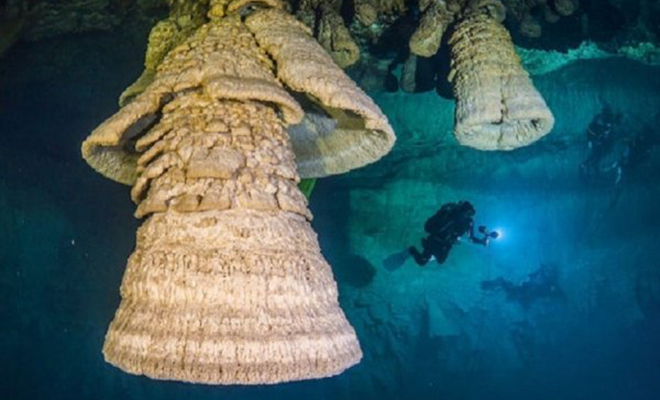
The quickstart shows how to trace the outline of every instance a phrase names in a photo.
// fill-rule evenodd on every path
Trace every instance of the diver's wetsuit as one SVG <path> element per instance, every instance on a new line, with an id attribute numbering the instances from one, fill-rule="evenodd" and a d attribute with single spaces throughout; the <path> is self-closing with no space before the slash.
<path id="1" fill-rule="evenodd" d="M 424 228 L 429 236 L 422 240 L 422 252 L 419 252 L 414 246 L 409 248 L 409 252 L 414 258 L 417 264 L 422 266 L 428 263 L 433 255 L 439 264 L 443 263 L 446 259 L 452 247 L 458 240 L 462 236 L 469 232 L 471 240 L 474 238 L 473 231 L 473 217 L 475 213 L 474 207 L 468 202 L 447 203 L 434 215 L 426 221 Z"/>
<path id="2" fill-rule="evenodd" d="M 587 131 L 587 140 L 589 152 L 586 160 L 580 165 L 581 173 L 584 179 L 592 177 L 598 173 L 601 159 L 613 145 L 614 133 L 615 127 L 620 123 L 621 115 L 613 113 L 609 106 L 605 106 L 603 110 L 591 121 Z"/>

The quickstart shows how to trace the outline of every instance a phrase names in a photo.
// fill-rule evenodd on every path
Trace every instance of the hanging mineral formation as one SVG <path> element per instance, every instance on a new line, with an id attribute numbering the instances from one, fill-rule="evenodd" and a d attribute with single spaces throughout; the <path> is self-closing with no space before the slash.
<path id="1" fill-rule="evenodd" d="M 451 48 L 451 66 L 450 79 L 456 99 L 455 123 L 454 132 L 457 139 L 461 144 L 483 150 L 509 150 L 529 145 L 550 132 L 554 124 L 554 117 L 521 64 L 508 32 L 501 22 L 506 14 L 499 0 L 479 0 L 472 2 L 464 12 L 449 41 Z"/>
<path id="2" fill-rule="evenodd" d="M 242 7 L 247 2 L 211 2 L 210 21 L 167 54 L 147 87 L 120 111 L 96 129 L 83 145 L 83 157 L 102 174 L 133 186 L 131 194 L 138 207 L 135 215 L 148 218 L 138 230 L 136 249 L 130 257 L 121 288 L 122 301 L 108 331 L 103 351 L 107 361 L 127 372 L 162 379 L 212 384 L 259 384 L 325 377 L 337 374 L 358 362 L 362 355 L 355 333 L 338 305 L 336 284 L 309 222 L 311 218 L 304 195 L 298 190 L 297 153 L 299 170 L 307 176 L 320 176 L 355 168 L 378 159 L 390 149 L 395 138 L 385 118 L 372 101 L 351 82 L 314 41 L 301 23 L 276 7 Z M 298 91 L 295 100 L 286 89 Z M 295 139 L 291 144 L 286 125 Z"/>

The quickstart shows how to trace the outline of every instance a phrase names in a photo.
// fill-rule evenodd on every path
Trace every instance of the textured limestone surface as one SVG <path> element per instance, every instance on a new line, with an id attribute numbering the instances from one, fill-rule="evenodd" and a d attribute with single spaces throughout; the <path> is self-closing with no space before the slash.
<path id="1" fill-rule="evenodd" d="M 341 0 L 336 1 L 316 0 L 303 0 L 297 3 L 295 15 L 310 28 L 319 42 L 332 57 L 337 64 L 342 67 L 347 67 L 354 64 L 359 60 L 360 54 L 360 50 L 353 38 L 343 18 L 340 14 L 342 4 Z"/>
<path id="2" fill-rule="evenodd" d="M 431 1 L 424 10 L 419 25 L 411 37 L 409 44 L 411 52 L 416 55 L 426 57 L 430 57 L 436 54 L 441 45 L 444 33 L 453 22 L 455 17 L 456 12 L 451 10 L 445 1 Z"/>
<path id="3" fill-rule="evenodd" d="M 523 35 L 532 38 L 537 38 L 541 36 L 543 31 L 542 22 L 550 24 L 557 23 L 562 17 L 569 17 L 575 13 L 580 7 L 580 0 L 502 0 L 507 8 L 507 14 L 511 16 L 518 24 L 519 31 Z"/>
<path id="4" fill-rule="evenodd" d="M 281 104 L 285 119 L 295 122 L 303 116 L 296 102 L 281 88 L 271 72 L 272 64 L 268 57 L 257 45 L 252 36 L 238 18 L 233 18 L 222 25 L 206 25 L 200 28 L 190 40 L 168 53 L 168 57 L 159 65 L 158 75 L 143 93 L 96 129 L 83 145 L 83 154 L 91 165 L 104 175 L 125 184 L 132 184 L 136 178 L 137 153 L 134 148 L 134 142 L 154 121 L 158 112 L 170 96 L 178 92 L 193 89 L 204 83 L 207 91 L 218 97 L 265 100 Z M 227 76 L 216 85 L 216 80 Z"/>
<path id="5" fill-rule="evenodd" d="M 176 48 L 170 50 L 159 65 L 152 84 L 102 125 L 83 144 L 83 156 L 99 172 L 123 183 L 132 183 L 131 197 L 138 205 L 136 216 L 148 218 L 138 231 L 136 248 L 129 259 L 121 290 L 122 300 L 107 333 L 103 351 L 106 361 L 127 372 L 159 379 L 211 384 L 268 384 L 333 376 L 356 364 L 363 357 L 354 331 L 339 307 L 337 289 L 330 268 L 320 252 L 306 199 L 297 186 L 300 180 L 285 124 L 301 122 L 304 112 L 273 74 L 274 64 L 249 29 L 265 29 L 257 25 L 245 26 L 240 12 L 217 2 L 210 4 L 214 17 Z M 226 16 L 218 10 L 230 10 Z"/>
<path id="6" fill-rule="evenodd" d="M 316 237 L 308 222 L 311 217 L 304 197 L 296 185 L 298 179 L 286 131 L 272 109 L 259 103 L 219 101 L 192 93 L 181 96 L 181 101 L 164 112 L 175 117 L 170 132 L 150 147 L 139 160 L 139 177 L 132 194 L 139 205 L 137 214 L 148 218 L 138 231 L 136 248 L 129 260 L 121 288 L 122 302 L 108 331 L 104 348 L 105 360 L 126 371 L 159 379 L 215 384 L 262 384 L 323 377 L 337 374 L 360 360 L 361 352 L 355 333 L 337 304 L 337 291 L 330 267 L 321 255 Z"/>
<path id="7" fill-rule="evenodd" d="M 237 12 L 227 18 L 223 24 L 208 24 L 201 27 L 185 42 L 170 51 L 158 69 L 152 81 L 141 94 L 96 129 L 83 146 L 83 156 L 96 170 L 112 179 L 125 184 L 133 184 L 136 178 L 137 155 L 134 148 L 134 143 L 154 121 L 158 113 L 174 94 L 202 86 L 205 92 L 215 98 L 254 99 L 273 104 L 281 111 L 285 122 L 289 124 L 300 175 L 305 178 L 324 176 L 341 173 L 376 161 L 390 150 L 395 140 L 395 136 L 386 118 L 373 102 L 332 60 L 307 32 L 305 27 L 291 16 L 276 9 L 256 11 L 243 22 Z M 166 133 L 155 129 L 150 138 Z M 299 94 L 300 102 L 294 99 L 289 91 Z"/>
<path id="8" fill-rule="evenodd" d="M 245 21 L 258 43 L 276 62 L 278 79 L 292 91 L 304 93 L 308 96 L 303 105 L 305 116 L 302 123 L 289 127 L 299 173 L 303 177 L 319 177 L 342 173 L 375 161 L 390 151 L 395 141 L 395 136 L 387 118 L 378 107 L 342 70 L 337 67 L 312 37 L 301 32 L 300 23 L 291 16 L 277 9 L 255 13 Z"/>
<path id="9" fill-rule="evenodd" d="M 156 23 L 151 29 L 148 40 L 148 44 L 144 62 L 144 70 L 140 77 L 121 94 L 118 104 L 123 107 L 137 95 L 143 92 L 154 79 L 157 68 L 170 50 L 180 44 L 205 22 L 208 5 L 206 1 L 190 2 L 183 0 L 173 0 L 169 4 L 170 8 L 169 17 Z"/>
<path id="10" fill-rule="evenodd" d="M 496 19 L 481 13 L 467 15 L 456 27 L 450 39 L 451 51 L 451 71 L 449 76 L 457 102 L 454 132 L 458 140 L 462 144 L 484 150 L 509 150 L 531 144 L 551 131 L 554 124 L 554 117 L 540 94 L 535 88 L 527 73 L 522 67 L 507 31 Z"/>

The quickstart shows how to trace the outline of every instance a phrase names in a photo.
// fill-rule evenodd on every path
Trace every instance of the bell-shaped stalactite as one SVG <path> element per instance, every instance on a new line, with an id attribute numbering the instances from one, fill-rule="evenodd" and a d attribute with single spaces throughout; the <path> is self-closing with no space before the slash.
<path id="1" fill-rule="evenodd" d="M 151 145 L 138 142 L 138 149 L 145 151 L 139 161 L 139 178 L 132 194 L 139 203 L 138 214 L 150 216 L 138 230 L 136 249 L 130 258 L 121 288 L 122 302 L 108 331 L 103 351 L 107 361 L 125 371 L 154 378 L 213 384 L 262 384 L 323 377 L 337 374 L 361 360 L 361 352 L 355 333 L 339 307 L 337 289 L 330 267 L 321 255 L 317 238 L 308 221 L 310 216 L 304 195 L 298 189 L 294 158 L 283 123 L 272 108 L 259 102 L 217 101 L 202 94 L 192 93 L 180 96 L 167 106 L 164 121 L 168 133 Z"/>
<path id="2" fill-rule="evenodd" d="M 300 180 L 287 126 L 303 122 L 305 112 L 274 75 L 276 65 L 244 23 L 244 10 L 228 7 L 170 52 L 159 66 L 152 82 L 126 106 L 98 127 L 83 144 L 83 156 L 99 173 L 132 186 L 131 196 L 138 205 L 136 216 L 147 219 L 138 231 L 136 249 L 130 257 L 121 288 L 122 301 L 108 331 L 103 351 L 107 361 L 127 372 L 162 379 L 212 384 L 262 384 L 332 376 L 359 362 L 362 354 L 354 331 L 339 306 L 337 288 L 331 269 L 321 254 L 305 197 L 297 186 Z"/>
<path id="3" fill-rule="evenodd" d="M 554 118 L 543 98 L 534 86 L 528 74 L 524 69 L 512 43 L 510 35 L 500 21 L 500 9 L 495 7 L 492 13 L 486 5 L 499 4 L 499 1 L 483 1 L 479 3 L 483 8 L 467 11 L 455 28 L 449 42 L 451 49 L 451 70 L 449 78 L 456 98 L 455 126 L 454 130 L 456 138 L 461 144 L 483 150 L 509 150 L 529 145 L 550 132 L 554 124 Z"/>

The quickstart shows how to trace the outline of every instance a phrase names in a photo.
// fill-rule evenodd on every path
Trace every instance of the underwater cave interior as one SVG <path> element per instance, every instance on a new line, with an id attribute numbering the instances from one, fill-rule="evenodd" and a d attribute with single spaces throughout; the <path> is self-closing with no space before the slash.
<path id="1" fill-rule="evenodd" d="M 408 43 L 432 7 L 446 7 L 462 1 L 299 1 L 290 5 L 296 17 L 310 26 L 319 43 L 382 110 L 397 136 L 395 146 L 381 160 L 344 174 L 318 178 L 309 197 L 312 225 L 338 287 L 339 303 L 358 338 L 363 355 L 361 362 L 335 377 L 274 385 L 218 386 L 156 380 L 129 374 L 105 362 L 101 351 L 109 325 L 121 301 L 119 290 L 139 224 L 128 188 L 96 173 L 81 156 L 80 145 L 96 127 L 119 110 L 118 98 L 149 66 L 144 64 L 150 28 L 174 9 L 187 7 L 184 0 L 12 1 L 0 3 L 0 321 L 0 398 L 5 399 L 272 399 L 548 399 L 653 400 L 660 391 L 660 37 L 660 1 L 572 0 L 537 1 L 504 0 L 507 27 L 525 68 L 555 119 L 551 132 L 532 143 L 510 151 L 485 151 L 462 145 L 454 135 L 456 104 L 447 75 L 451 69 L 448 42 L 454 26 L 437 11 L 450 28 L 428 57 L 411 55 Z M 444 203 L 469 200 L 476 210 L 474 221 L 500 234 L 485 247 L 464 240 L 454 245 L 445 262 L 418 266 L 406 251 L 425 237 L 424 224 Z M 607 107 L 620 116 L 611 141 L 593 162 L 588 136 L 591 123 Z"/>

